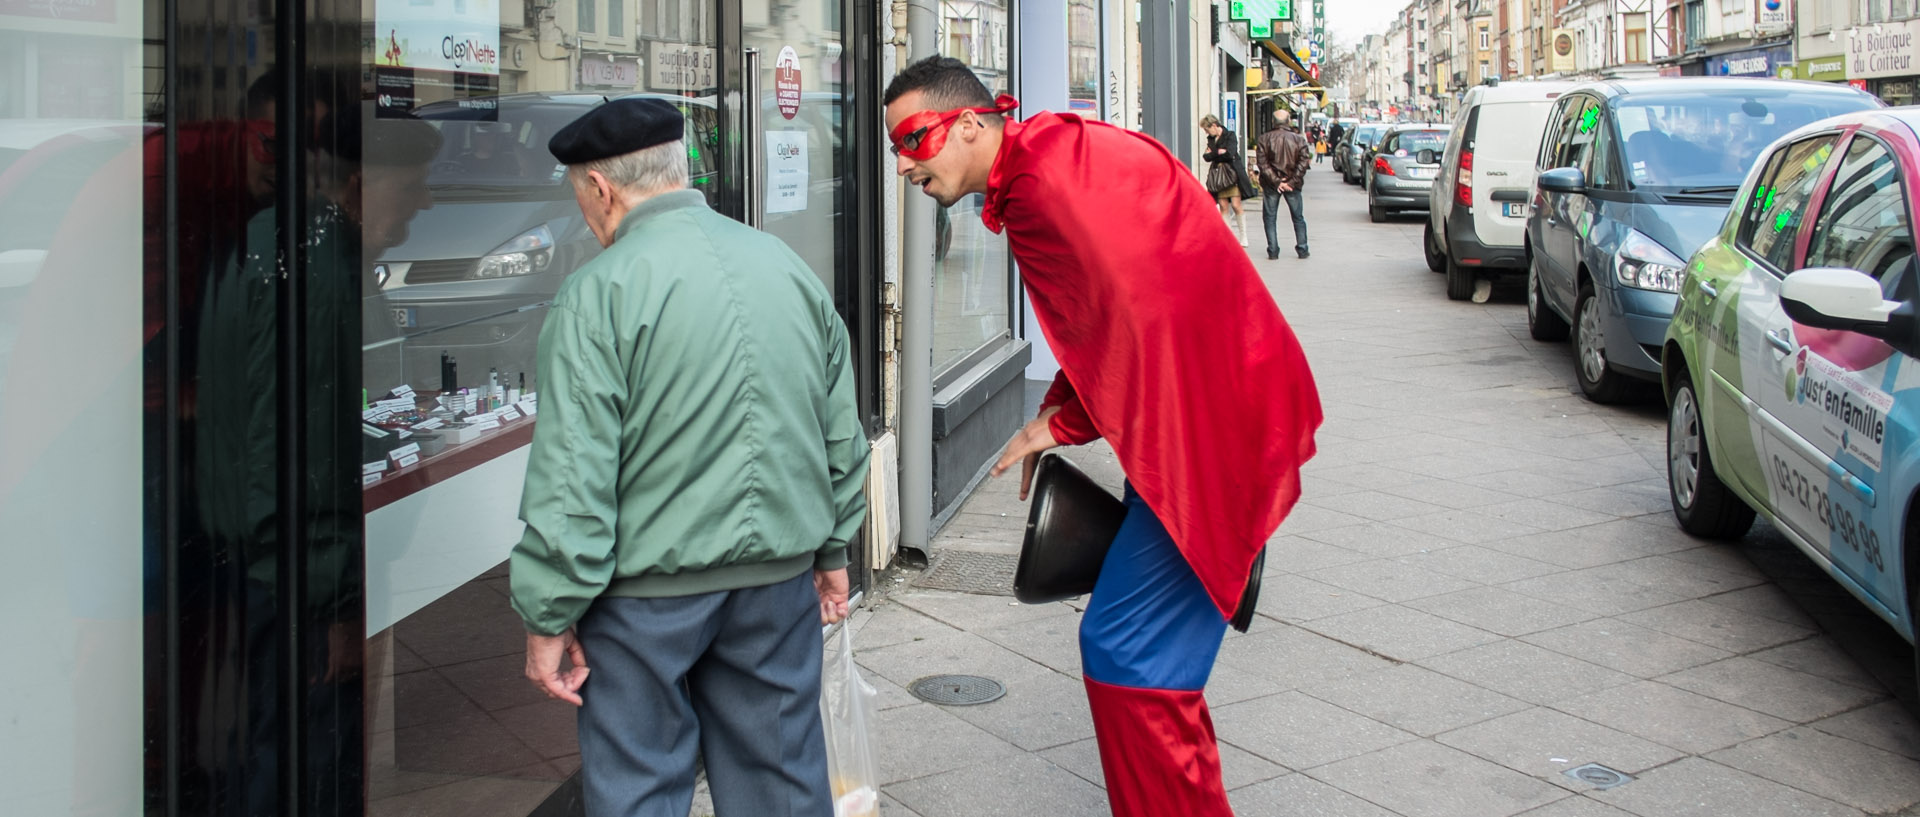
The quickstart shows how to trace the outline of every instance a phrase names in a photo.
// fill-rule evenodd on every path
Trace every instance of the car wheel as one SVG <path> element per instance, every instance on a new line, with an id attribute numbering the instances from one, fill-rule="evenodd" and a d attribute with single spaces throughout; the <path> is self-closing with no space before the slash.
<path id="1" fill-rule="evenodd" d="M 1369 216 L 1372 223 L 1385 223 L 1388 219 L 1388 212 L 1379 206 L 1369 203 Z"/>
<path id="2" fill-rule="evenodd" d="M 1756 513 L 1718 478 L 1710 457 L 1699 403 L 1684 365 L 1678 365 L 1673 375 L 1669 399 L 1669 423 L 1667 439 L 1668 476 L 1672 508 L 1680 528 L 1693 536 L 1712 539 L 1734 539 L 1751 529 Z"/>
<path id="3" fill-rule="evenodd" d="M 1604 321 L 1596 293 L 1591 282 L 1583 282 L 1579 290 L 1574 312 L 1576 342 L 1574 366 L 1581 390 L 1593 402 L 1607 404 L 1621 402 L 1630 386 L 1623 375 L 1613 371 L 1606 359 Z"/>
<path id="4" fill-rule="evenodd" d="M 1474 292 L 1476 280 L 1475 270 L 1460 265 L 1448 256 L 1444 262 L 1447 296 L 1450 300 L 1461 301 L 1470 299 Z"/>
<path id="5" fill-rule="evenodd" d="M 1423 243 L 1426 263 L 1432 272 L 1439 273 L 1446 271 L 1446 259 L 1438 250 L 1431 221 L 1430 219 L 1426 225 Z"/>
<path id="6" fill-rule="evenodd" d="M 1568 336 L 1568 324 L 1546 304 L 1536 260 L 1529 250 L 1527 254 L 1527 316 L 1530 336 L 1537 341 L 1564 341 Z"/>

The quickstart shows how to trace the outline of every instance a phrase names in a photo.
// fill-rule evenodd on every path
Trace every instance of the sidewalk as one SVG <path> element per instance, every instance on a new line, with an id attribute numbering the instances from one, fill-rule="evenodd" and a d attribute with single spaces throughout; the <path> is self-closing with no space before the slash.
<path id="1" fill-rule="evenodd" d="M 1920 798 L 1920 728 L 1889 691 L 1912 671 L 1904 643 L 1844 596 L 1762 523 L 1741 543 L 1709 544 L 1681 535 L 1671 521 L 1664 478 L 1664 415 L 1661 406 L 1595 407 L 1577 396 L 1567 346 L 1528 341 L 1519 299 L 1498 293 L 1491 304 L 1450 303 L 1420 257 L 1420 217 L 1369 225 L 1362 195 L 1320 164 L 1307 185 L 1313 258 L 1265 261 L 1256 205 L 1249 214 L 1251 251 L 1313 362 L 1327 418 L 1299 505 L 1271 542 L 1259 619 L 1249 634 L 1228 633 L 1208 689 L 1231 800 L 1240 815 L 1621 817 L 1912 814 Z M 1078 665 L 1076 603 L 1024 606 L 1010 598 L 1010 574 L 1027 513 L 1015 477 L 985 482 L 935 540 L 932 566 L 880 576 L 872 604 L 850 620 L 859 658 L 879 692 L 879 760 L 888 817 L 1095 817 L 1109 813 Z M 904 690 L 913 680 L 943 672 L 982 675 L 1005 684 L 1006 697 L 986 705 L 949 707 L 920 702 Z M 1116 491 L 1122 476 L 1110 449 L 1097 445 L 1062 452 Z M 1594 762 L 1634 778 L 1607 789 L 1565 773 Z"/>

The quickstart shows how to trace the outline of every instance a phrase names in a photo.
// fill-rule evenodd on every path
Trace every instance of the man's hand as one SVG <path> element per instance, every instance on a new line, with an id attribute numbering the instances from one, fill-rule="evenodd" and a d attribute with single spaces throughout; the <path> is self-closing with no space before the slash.
<path id="1" fill-rule="evenodd" d="M 1294 189 L 1293 185 L 1282 182 L 1277 185 L 1279 192 L 1292 192 Z"/>
<path id="2" fill-rule="evenodd" d="M 1054 406 L 1043 410 L 1038 417 L 1027 424 L 1006 445 L 1000 458 L 992 470 L 991 475 L 997 478 L 1017 463 L 1022 465 L 1020 500 L 1028 499 L 1034 469 L 1042 452 L 1060 445 L 1053 436 L 1049 425 L 1052 417 L 1060 411 L 1060 407 Z"/>
<path id="3" fill-rule="evenodd" d="M 849 602 L 850 586 L 847 569 L 842 568 L 833 570 L 814 570 L 814 582 L 820 601 L 821 622 L 823 626 L 832 624 L 846 619 L 849 614 Z"/>
<path id="4" fill-rule="evenodd" d="M 533 684 L 549 697 L 565 701 L 578 707 L 584 704 L 579 692 L 586 681 L 590 671 L 586 663 L 584 651 L 573 629 L 569 629 L 560 635 L 550 636 L 528 633 L 526 675 Z M 561 672 L 561 661 L 563 654 L 571 661 L 571 669 Z"/>

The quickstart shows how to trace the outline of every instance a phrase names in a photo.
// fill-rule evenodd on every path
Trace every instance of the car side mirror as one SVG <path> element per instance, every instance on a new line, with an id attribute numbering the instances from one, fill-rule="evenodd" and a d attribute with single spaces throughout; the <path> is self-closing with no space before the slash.
<path id="1" fill-rule="evenodd" d="M 1537 178 L 1537 185 L 1540 191 L 1573 194 L 1585 193 L 1586 181 L 1581 169 L 1573 167 L 1565 167 L 1550 170 L 1540 173 Z"/>
<path id="2" fill-rule="evenodd" d="M 1438 164 L 1439 160 L 1438 153 L 1432 149 L 1422 149 L 1415 154 L 1416 161 L 1421 164 Z"/>
<path id="3" fill-rule="evenodd" d="M 1898 347 L 1909 347 L 1916 326 L 1913 305 L 1884 299 L 1879 282 L 1863 272 L 1842 268 L 1808 268 L 1791 273 L 1783 280 L 1780 297 L 1784 311 L 1795 321 L 1806 326 L 1855 332 L 1882 340 Z"/>

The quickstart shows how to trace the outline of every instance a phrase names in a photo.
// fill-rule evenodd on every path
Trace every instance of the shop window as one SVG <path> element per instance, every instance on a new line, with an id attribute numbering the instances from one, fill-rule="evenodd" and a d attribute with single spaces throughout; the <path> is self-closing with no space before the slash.
<path id="1" fill-rule="evenodd" d="M 1623 14 L 1624 30 L 1622 58 L 1627 63 L 1646 63 L 1649 59 L 1647 29 L 1647 15 L 1643 12 Z"/>
<path id="2" fill-rule="evenodd" d="M 593 33 L 597 31 L 597 10 L 595 0 L 578 0 L 577 14 L 579 31 L 583 33 Z"/>
<path id="3" fill-rule="evenodd" d="M 1005 238 L 988 231 L 981 219 L 982 195 L 972 195 L 937 213 L 935 263 L 934 370 L 937 378 L 955 375 L 975 351 L 1011 336 L 1012 262 Z M 1011 16 L 1008 0 L 945 0 L 941 41 L 948 43 L 948 54 L 969 64 L 991 94 L 1008 93 L 1013 79 L 1006 69 L 1005 41 Z"/>
<path id="4" fill-rule="evenodd" d="M 625 4 L 631 0 L 607 0 L 607 12 L 608 18 L 607 37 L 617 40 L 626 40 L 630 34 L 625 29 Z"/>

